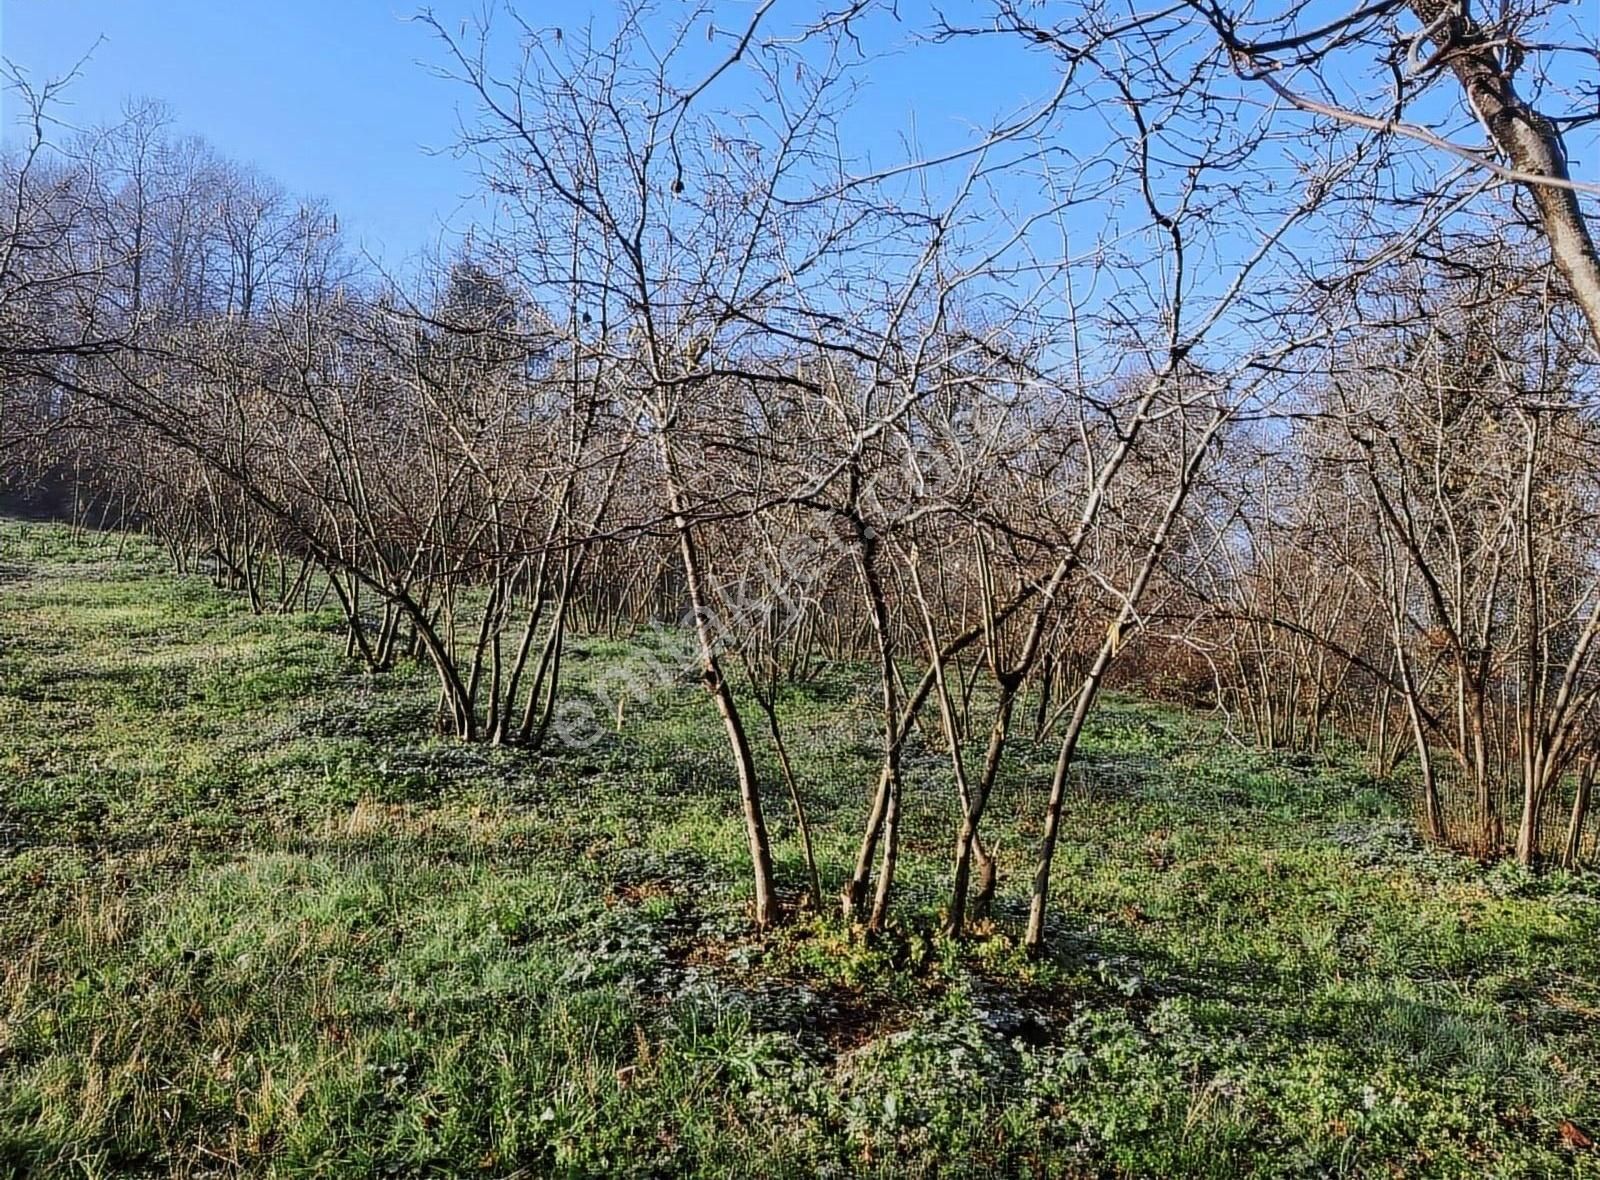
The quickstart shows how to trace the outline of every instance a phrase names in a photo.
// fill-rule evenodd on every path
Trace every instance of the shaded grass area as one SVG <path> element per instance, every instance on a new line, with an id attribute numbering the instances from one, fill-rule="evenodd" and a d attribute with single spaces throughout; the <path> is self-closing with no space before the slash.
<path id="1" fill-rule="evenodd" d="M 336 616 L 257 618 L 201 580 L 177 580 L 140 544 L 0 522 L 0 1117 L 0 1174 L 35 1176 L 1600 1175 L 1600 1087 L 1600 884 L 1592 877 L 1483 868 L 1421 846 L 1398 798 L 1345 762 L 1239 751 L 1206 721 L 1119 699 L 1102 708 L 1086 740 L 1057 862 L 1051 958 L 1031 963 L 1015 948 L 1052 748 L 1022 741 L 990 811 L 1003 874 L 995 921 L 959 948 L 932 936 L 947 879 L 955 794 L 944 753 L 921 741 L 911 751 L 900 924 L 869 948 L 828 914 L 758 939 L 748 927 L 742 825 L 710 707 L 691 683 L 667 679 L 586 747 L 536 756 L 427 740 L 433 702 L 424 668 L 370 677 L 343 662 Z M 842 883 L 874 773 L 871 685 L 838 668 L 782 701 L 830 890 Z M 642 645 L 579 636 L 569 666 L 576 701 L 602 693 Z M 764 750 L 782 883 L 796 891 L 803 876 L 771 752 Z"/>

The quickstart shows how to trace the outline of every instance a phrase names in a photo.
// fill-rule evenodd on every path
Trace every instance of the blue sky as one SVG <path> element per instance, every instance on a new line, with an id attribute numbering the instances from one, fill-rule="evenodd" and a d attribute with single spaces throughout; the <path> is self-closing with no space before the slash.
<path id="1" fill-rule="evenodd" d="M 176 131 L 200 135 L 227 157 L 255 165 L 297 194 L 324 197 L 338 215 L 347 240 L 402 277 L 413 260 L 485 216 L 472 166 L 450 155 L 461 117 L 472 118 L 474 103 L 464 86 L 435 76 L 444 52 L 425 27 L 407 19 L 423 0 L 0 0 L 0 54 L 38 80 L 61 74 L 89 55 L 60 115 L 78 127 L 112 122 L 127 98 L 154 97 L 170 105 Z M 1061 62 L 1008 36 L 904 50 L 912 29 L 930 27 L 929 9 L 937 4 L 958 23 L 982 24 L 985 0 L 899 0 L 903 26 L 880 14 L 862 35 L 876 55 L 860 77 L 867 89 L 845 115 L 841 132 L 856 163 L 882 167 L 905 158 L 907 137 L 915 135 L 919 154 L 935 154 L 976 138 L 979 129 L 1052 92 Z M 1249 254 L 1267 225 L 1229 206 L 1191 252 L 1190 293 L 1223 290 L 1234 261 Z M 1113 290 L 1134 291 L 1157 274 L 1133 275 L 1126 259 L 1105 264 L 1093 251 L 1096 236 L 1118 237 L 1121 217 L 1145 220 L 1137 198 L 1126 215 L 1111 199 L 1078 207 L 1072 215 L 1073 252 L 1091 248 L 1082 261 Z M 1087 82 L 1053 128 L 1054 144 L 1070 151 L 1127 148 L 1127 129 L 1110 114 L 1119 104 Z M 517 0 L 529 23 L 573 31 L 616 12 L 615 0 Z M 1037 174 L 1023 170 L 997 181 L 987 212 L 1007 214 L 1051 205 Z M 1247 193 L 1240 200 L 1280 202 L 1297 190 L 1296 157 L 1267 151 L 1252 184 L 1268 173 L 1279 177 L 1281 197 Z M 432 0 L 439 19 L 450 27 L 481 12 L 491 0 Z M 1578 175 L 1593 180 L 1599 131 L 1591 131 L 1571 143 Z M 753 11 L 755 0 L 719 0 L 715 17 L 724 37 Z M 818 12 L 816 0 L 779 3 L 764 32 Z M 502 53 L 515 53 L 516 31 L 501 17 L 493 44 Z M 685 10 L 685 0 L 657 0 L 656 19 L 664 26 Z M 689 56 L 715 60 L 726 48 L 695 35 Z M 1423 151 L 1414 167 L 1440 171 L 1456 161 Z M 1434 109 L 1460 101 L 1446 84 L 1429 100 Z M 1379 64 L 1362 50 L 1354 67 L 1370 77 Z M 1267 97 L 1261 87 L 1250 86 L 1245 113 Z M 1315 12 L 1342 12 L 1343 0 L 1319 0 Z M 1582 15 L 1568 15 L 1558 33 L 1569 34 Z M 718 86 L 740 86 L 733 71 Z M 1164 134 L 1181 143 L 1181 125 Z M 1071 11 L 1064 1 L 1046 14 Z M 1595 0 L 1575 6 L 1592 13 Z"/>
<path id="2" fill-rule="evenodd" d="M 421 29 L 403 19 L 413 9 L 383 0 L 280 0 L 266 4 L 209 0 L 0 0 L 0 53 L 38 80 L 59 74 L 90 52 L 61 116 L 83 127 L 115 118 L 125 98 L 147 95 L 171 105 L 177 130 L 201 135 L 227 156 L 254 164 L 295 192 L 325 196 L 347 224 L 353 238 L 392 262 L 419 248 L 447 222 L 460 220 L 463 200 L 472 192 L 472 178 L 460 163 L 426 149 L 449 147 L 455 128 L 456 90 L 415 64 L 433 48 Z"/>
<path id="3" fill-rule="evenodd" d="M 296 193 L 327 197 L 352 240 L 392 267 L 480 216 L 471 168 L 447 154 L 470 98 L 462 87 L 429 73 L 443 58 L 428 31 L 409 19 L 421 0 L 0 0 L 0 54 L 39 81 L 62 73 L 90 54 L 59 115 L 79 127 L 115 120 L 125 99 L 158 98 L 171 106 L 176 131 L 200 135 L 226 156 L 255 165 Z M 954 141 L 1047 84 L 1048 62 L 1029 78 L 1008 46 L 963 46 L 960 69 L 943 69 L 938 52 L 875 63 L 866 142 L 878 162 L 894 154 L 913 125 L 923 148 Z M 578 25 L 596 5 L 582 0 L 527 0 L 519 8 L 531 22 Z M 434 11 L 449 25 L 482 11 L 482 0 L 433 0 Z M 9 135 L 16 111 L 6 110 L 4 122 Z M 730 21 L 747 5 L 729 4 Z"/>

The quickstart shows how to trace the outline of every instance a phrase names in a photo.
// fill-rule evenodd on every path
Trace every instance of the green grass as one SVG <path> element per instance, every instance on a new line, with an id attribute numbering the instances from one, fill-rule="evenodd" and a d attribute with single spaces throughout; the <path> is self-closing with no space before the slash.
<path id="1" fill-rule="evenodd" d="M 344 662 L 336 616 L 258 618 L 202 580 L 173 578 L 142 544 L 0 521 L 0 1174 L 23 1176 L 325 1176 L 1600 1175 L 1600 1153 L 1568 1144 L 1564 1121 L 1600 1139 L 1600 881 L 1472 865 L 1421 846 L 1399 797 L 1346 763 L 1240 751 L 1208 721 L 1117 698 L 1094 720 L 1062 831 L 1049 959 L 1029 962 L 1017 949 L 1030 854 L 1054 749 L 1021 741 L 991 811 L 1003 888 L 993 929 L 959 948 L 931 935 L 947 882 L 954 792 L 944 755 L 923 744 L 912 749 L 900 923 L 870 947 L 829 916 L 758 938 L 748 928 L 742 830 L 710 706 L 690 682 L 662 688 L 590 747 L 535 756 L 431 741 L 429 674 L 413 666 L 372 678 Z M 783 701 L 830 891 L 841 883 L 874 774 L 871 684 L 839 668 Z M 569 665 L 576 700 L 606 682 L 637 647 L 579 636 Z M 768 801 L 786 888 L 803 878 L 781 791 Z"/>

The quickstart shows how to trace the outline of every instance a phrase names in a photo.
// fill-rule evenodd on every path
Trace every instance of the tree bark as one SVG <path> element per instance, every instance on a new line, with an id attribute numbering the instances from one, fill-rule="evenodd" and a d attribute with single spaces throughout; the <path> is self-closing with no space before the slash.
<path id="1" fill-rule="evenodd" d="M 1555 181 L 1550 183 L 1527 182 L 1555 263 L 1571 289 L 1572 295 L 1588 322 L 1596 347 L 1600 349 L 1600 258 L 1575 191 L 1561 183 L 1571 181 L 1563 140 L 1556 125 L 1518 95 L 1511 72 L 1502 63 L 1499 37 L 1469 17 L 1455 14 L 1466 10 L 1447 0 L 1411 0 L 1411 10 L 1426 27 L 1441 29 L 1433 38 L 1438 54 L 1452 72 L 1495 143 L 1519 172 Z"/>

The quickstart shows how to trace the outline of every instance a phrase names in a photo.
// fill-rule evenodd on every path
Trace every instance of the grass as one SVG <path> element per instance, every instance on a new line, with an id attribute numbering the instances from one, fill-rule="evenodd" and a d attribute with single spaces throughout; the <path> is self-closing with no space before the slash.
<path id="1" fill-rule="evenodd" d="M 1345 761 L 1262 755 L 1233 747 L 1209 721 L 1118 698 L 1095 719 L 1063 828 L 1049 959 L 1031 962 L 1017 950 L 1026 872 L 1053 749 L 1023 742 L 990 811 L 1004 871 L 997 920 L 985 936 L 956 947 L 932 935 L 947 880 L 953 789 L 943 754 L 913 749 L 899 925 L 868 947 L 829 915 L 758 939 L 748 928 L 742 829 L 708 704 L 691 683 L 665 685 L 587 747 L 534 756 L 427 740 L 432 701 L 424 668 L 371 677 L 344 662 L 335 616 L 253 618 L 238 599 L 172 575 L 140 543 L 0 521 L 0 1174 L 20 1176 L 1152 1176 L 1599 1176 L 1600 1104 L 1600 882 L 1592 875 L 1535 877 L 1437 854 L 1415 840 L 1404 801 Z M 839 668 L 783 702 L 830 884 L 842 881 L 873 776 L 871 686 Z M 575 701 L 604 688 L 637 646 L 579 636 L 570 664 Z M 803 879 L 781 791 L 769 803 L 785 884 Z"/>

